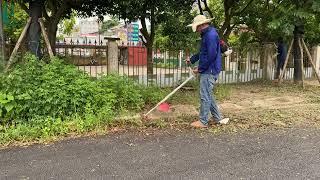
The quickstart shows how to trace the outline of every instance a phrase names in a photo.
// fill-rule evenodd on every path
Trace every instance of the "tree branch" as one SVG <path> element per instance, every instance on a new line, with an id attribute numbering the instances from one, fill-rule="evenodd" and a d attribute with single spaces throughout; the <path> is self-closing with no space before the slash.
<path id="1" fill-rule="evenodd" d="M 203 15 L 203 11 L 201 5 L 201 1 L 199 0 L 197 0 L 198 3 L 198 7 L 201 15 Z"/>
<path id="2" fill-rule="evenodd" d="M 147 47 L 147 42 L 145 42 L 145 39 L 144 41 L 143 36 L 139 35 L 139 36 L 141 40 L 145 47 L 146 45 Z"/>
<path id="3" fill-rule="evenodd" d="M 209 8 L 207 2 L 207 0 L 202 1 L 204 2 L 205 8 L 205 12 L 206 10 L 209 14 L 211 18 L 213 18 L 213 14 L 211 10 Z"/>
<path id="4" fill-rule="evenodd" d="M 231 8 L 233 4 L 231 4 L 235 2 L 234 1 L 230 2 L 225 0 L 224 3 L 224 14 L 225 16 L 223 24 L 219 30 L 219 34 L 221 37 L 224 36 L 225 32 L 226 31 L 228 27 L 230 27 L 232 15 L 231 14 Z"/>
<path id="5" fill-rule="evenodd" d="M 253 0 L 249 1 L 249 3 L 239 12 L 237 12 L 233 15 L 238 16 L 245 12 L 245 11 L 250 5 L 254 0 Z"/>
<path id="6" fill-rule="evenodd" d="M 226 28 L 226 29 L 223 35 L 224 39 L 228 39 L 227 38 L 235 27 L 235 26 L 239 24 L 233 24 L 230 28 L 230 26 Z"/>
<path id="7" fill-rule="evenodd" d="M 59 17 L 57 18 L 59 21 L 64 14 L 67 9 L 70 8 L 68 4 L 64 1 L 63 2 L 63 3 L 59 9 L 58 7 L 58 10 L 56 12 L 56 17 Z"/>
<path id="8" fill-rule="evenodd" d="M 20 2 L 18 3 L 21 8 L 28 14 L 29 14 L 29 10 L 25 3 Z"/>
<path id="9" fill-rule="evenodd" d="M 145 19 L 145 16 L 142 16 L 140 19 L 142 27 L 140 30 L 140 31 L 144 37 L 146 41 L 145 43 L 148 43 L 150 41 L 150 37 L 148 33 Z"/>
<path id="10" fill-rule="evenodd" d="M 57 0 L 47 0 L 45 5 L 42 10 L 42 14 L 45 20 L 46 27 L 48 26 L 46 25 L 55 19 L 51 17 L 56 17 L 57 9 L 61 8 L 60 5 L 57 5 Z M 47 11 L 48 8 L 50 12 L 51 10 L 50 17 Z"/>
<path id="11" fill-rule="evenodd" d="M 46 10 L 45 6 L 44 5 L 42 12 L 45 19 L 50 19 L 50 18 Z"/>
<path id="12" fill-rule="evenodd" d="M 155 20 L 156 22 L 155 16 L 155 12 L 153 11 L 155 11 L 154 7 L 152 7 L 151 11 L 150 24 L 151 22 L 150 37 L 150 43 L 154 43 L 153 42 L 155 35 Z"/>

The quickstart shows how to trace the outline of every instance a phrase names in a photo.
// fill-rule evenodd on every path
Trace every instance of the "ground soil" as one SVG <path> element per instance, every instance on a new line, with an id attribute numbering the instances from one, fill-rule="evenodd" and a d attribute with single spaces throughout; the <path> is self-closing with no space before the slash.
<path id="1" fill-rule="evenodd" d="M 264 129 L 269 127 L 274 128 L 303 127 L 320 127 L 320 93 L 319 82 L 315 81 L 307 81 L 304 89 L 298 85 L 294 85 L 290 82 L 287 82 L 279 86 L 271 83 L 255 83 L 235 85 L 231 85 L 230 89 L 231 89 L 229 96 L 219 101 L 219 106 L 224 116 L 230 117 L 231 121 L 230 125 L 222 129 L 226 130 L 237 131 L 240 129 L 255 129 L 259 128 Z M 187 123 L 197 119 L 199 107 L 188 104 L 173 104 L 170 112 L 155 112 L 150 116 L 152 120 L 159 119 L 171 119 L 174 121 L 183 122 L 184 126 Z M 198 101 L 195 98 L 194 101 Z"/>

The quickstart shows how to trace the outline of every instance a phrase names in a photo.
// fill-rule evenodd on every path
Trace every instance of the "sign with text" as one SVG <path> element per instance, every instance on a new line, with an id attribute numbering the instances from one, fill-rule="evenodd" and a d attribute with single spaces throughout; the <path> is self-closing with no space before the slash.
<path id="1" fill-rule="evenodd" d="M 139 40 L 139 24 L 137 23 L 132 23 L 128 25 L 127 28 L 127 36 L 129 43 L 130 41 L 133 42 L 138 42 Z"/>

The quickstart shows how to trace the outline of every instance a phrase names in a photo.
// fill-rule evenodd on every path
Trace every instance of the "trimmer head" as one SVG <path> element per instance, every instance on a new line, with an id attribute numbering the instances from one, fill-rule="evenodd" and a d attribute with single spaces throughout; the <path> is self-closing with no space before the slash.
<path id="1" fill-rule="evenodd" d="M 170 104 L 169 104 L 165 102 L 161 104 L 158 106 L 158 111 L 163 112 L 169 112 L 170 110 Z"/>

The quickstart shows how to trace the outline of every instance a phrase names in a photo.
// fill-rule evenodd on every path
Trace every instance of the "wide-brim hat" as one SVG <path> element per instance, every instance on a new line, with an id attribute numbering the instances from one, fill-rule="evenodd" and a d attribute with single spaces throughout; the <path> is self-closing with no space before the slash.
<path id="1" fill-rule="evenodd" d="M 208 19 L 206 16 L 202 15 L 197 15 L 194 19 L 192 24 L 187 25 L 190 27 L 192 27 L 193 32 L 196 32 L 197 26 L 201 25 L 202 24 L 210 23 L 212 19 L 213 18 Z"/>

